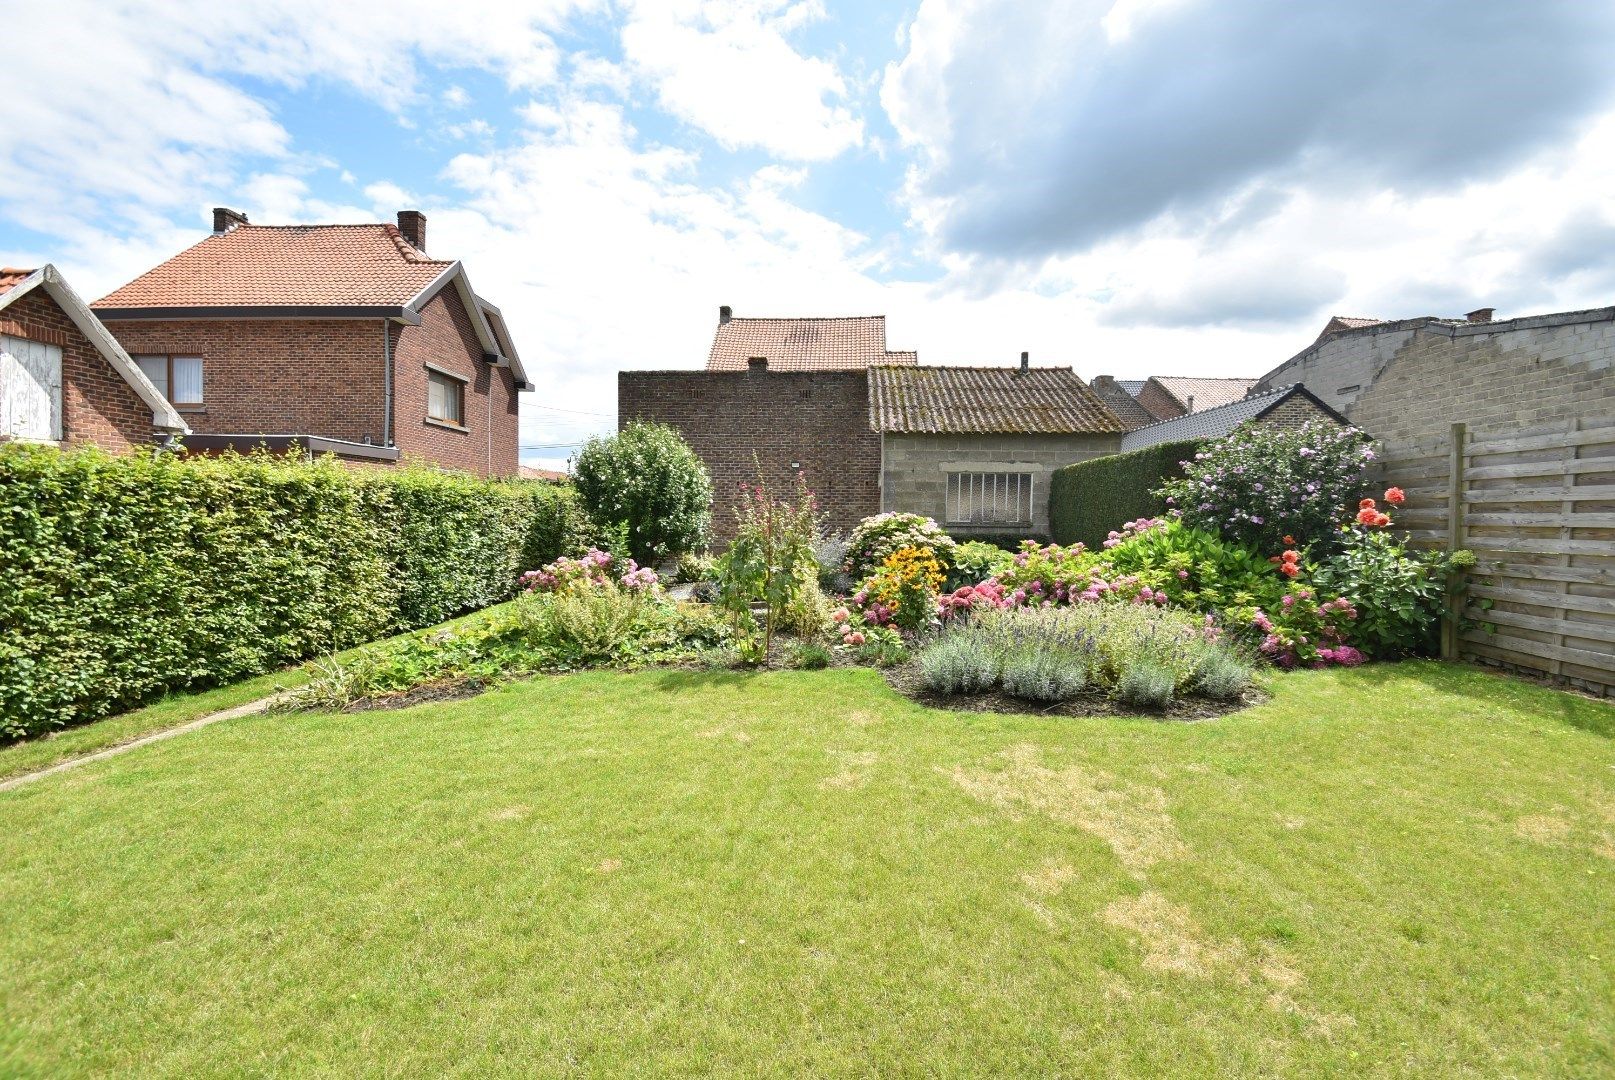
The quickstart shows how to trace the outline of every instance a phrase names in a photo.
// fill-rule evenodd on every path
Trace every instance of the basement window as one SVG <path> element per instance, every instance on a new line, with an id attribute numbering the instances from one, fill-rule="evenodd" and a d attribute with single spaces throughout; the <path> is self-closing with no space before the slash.
<path id="1" fill-rule="evenodd" d="M 427 369 L 428 387 L 427 418 L 436 422 L 464 426 L 464 397 L 466 380 L 434 369 Z"/>
<path id="2" fill-rule="evenodd" d="M 204 405 L 202 357 L 164 354 L 142 354 L 133 357 L 137 365 L 156 388 L 174 407 L 199 409 Z"/>
<path id="3" fill-rule="evenodd" d="M 944 513 L 948 524 L 963 525 L 1030 525 L 1032 521 L 1034 477 L 1030 472 L 948 472 Z"/>

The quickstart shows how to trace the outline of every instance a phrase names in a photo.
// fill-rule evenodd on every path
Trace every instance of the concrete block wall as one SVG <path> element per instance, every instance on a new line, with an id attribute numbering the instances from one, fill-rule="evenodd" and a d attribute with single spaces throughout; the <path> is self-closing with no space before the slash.
<path id="1" fill-rule="evenodd" d="M 947 473 L 952 472 L 1027 472 L 1033 476 L 1033 522 L 1029 533 L 1040 536 L 1050 535 L 1048 494 L 1053 472 L 1062 466 L 1118 452 L 1121 435 L 925 435 L 889 434 L 884 436 L 881 510 L 920 513 L 934 518 L 956 536 L 1029 531 L 1022 528 L 986 525 L 976 527 L 950 524 L 946 519 Z"/>

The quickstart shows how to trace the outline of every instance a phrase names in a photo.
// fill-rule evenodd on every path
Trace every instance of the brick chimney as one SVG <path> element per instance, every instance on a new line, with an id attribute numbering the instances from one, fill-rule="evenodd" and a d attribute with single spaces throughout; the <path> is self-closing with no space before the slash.
<path id="1" fill-rule="evenodd" d="M 1020 372 L 1024 373 L 1029 370 L 1029 352 L 1023 350 L 1020 355 Z"/>
<path id="2" fill-rule="evenodd" d="M 248 224 L 248 218 L 245 213 L 224 207 L 214 207 L 213 212 L 213 233 L 222 234 L 237 226 Z"/>
<path id="3" fill-rule="evenodd" d="M 1477 309 L 1466 314 L 1466 320 L 1470 323 L 1489 323 L 1493 321 L 1493 317 L 1495 313 L 1495 309 L 1490 307 L 1486 307 Z"/>
<path id="4" fill-rule="evenodd" d="M 747 363 L 748 367 L 748 372 L 754 374 L 762 374 L 766 373 L 767 367 L 767 358 L 760 356 L 748 357 Z"/>
<path id="5" fill-rule="evenodd" d="M 719 326 L 724 325 L 731 321 L 733 315 L 731 306 L 727 305 L 723 305 L 719 307 Z"/>
<path id="6" fill-rule="evenodd" d="M 397 215 L 397 226 L 404 239 L 419 251 L 425 253 L 426 216 L 418 210 L 400 210 Z"/>

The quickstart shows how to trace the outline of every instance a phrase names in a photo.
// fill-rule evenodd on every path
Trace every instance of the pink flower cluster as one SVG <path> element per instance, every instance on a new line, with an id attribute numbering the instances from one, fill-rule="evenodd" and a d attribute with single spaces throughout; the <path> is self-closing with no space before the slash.
<path id="1" fill-rule="evenodd" d="M 1259 608 L 1254 611 L 1251 624 L 1265 635 L 1258 649 L 1281 668 L 1300 666 L 1323 667 L 1331 663 L 1352 666 L 1362 663 L 1365 658 L 1361 652 L 1346 644 L 1343 622 L 1355 620 L 1359 614 L 1351 600 L 1341 597 L 1318 604 L 1312 590 L 1303 588 L 1283 596 L 1278 621 Z"/>
<path id="2" fill-rule="evenodd" d="M 831 619 L 836 628 L 841 634 L 842 643 L 849 646 L 862 646 L 866 640 L 864 633 L 853 626 L 851 622 L 851 613 L 847 607 L 841 607 L 832 612 Z"/>
<path id="3" fill-rule="evenodd" d="M 1111 530 L 1103 545 L 1107 549 L 1115 547 L 1127 540 L 1165 524 L 1165 519 L 1159 518 L 1142 518 L 1125 523 L 1120 530 Z"/>
<path id="4" fill-rule="evenodd" d="M 580 558 L 562 557 L 540 570 L 527 571 L 520 576 L 520 583 L 525 592 L 553 592 L 573 586 L 598 587 L 611 582 L 615 559 L 611 554 L 593 548 Z M 616 582 L 628 590 L 637 592 L 653 590 L 659 583 L 659 577 L 652 568 L 640 566 L 630 558 L 623 573 Z"/>

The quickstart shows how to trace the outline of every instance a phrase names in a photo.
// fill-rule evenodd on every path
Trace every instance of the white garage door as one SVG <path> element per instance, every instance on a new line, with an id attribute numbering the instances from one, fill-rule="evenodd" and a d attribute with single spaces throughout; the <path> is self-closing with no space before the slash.
<path id="1" fill-rule="evenodd" d="M 62 353 L 59 346 L 44 344 L 8 335 L 0 335 L 0 434 L 22 439 L 59 441 L 62 437 Z"/>

